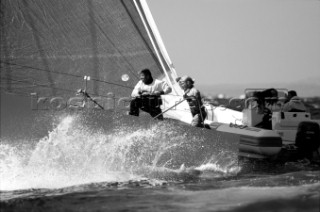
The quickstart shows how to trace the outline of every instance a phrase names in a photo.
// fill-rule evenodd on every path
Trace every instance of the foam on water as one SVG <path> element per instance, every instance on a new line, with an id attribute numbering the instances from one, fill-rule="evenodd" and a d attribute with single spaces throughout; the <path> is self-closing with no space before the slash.
<path id="1" fill-rule="evenodd" d="M 174 176 L 199 175 L 188 168 L 184 168 L 184 163 L 188 157 L 188 153 L 202 156 L 196 152 L 196 147 L 200 150 L 206 149 L 201 143 L 201 138 L 195 137 L 190 137 L 186 139 L 186 135 L 163 123 L 158 123 L 151 125 L 147 128 L 131 128 L 127 126 L 119 127 L 108 132 L 90 128 L 82 124 L 80 117 L 68 115 L 62 118 L 58 125 L 45 137 L 39 140 L 36 145 L 13 146 L 7 141 L 1 141 L 0 148 L 0 175 L 1 179 L 0 190 L 13 190 L 35 188 L 58 188 L 95 182 L 120 182 L 143 179 L 149 177 L 167 179 L 163 176 Z M 234 158 L 230 158 L 226 164 L 218 163 L 219 159 L 212 157 L 208 157 L 202 154 L 203 158 L 191 169 L 200 171 L 207 170 L 212 170 L 225 173 L 236 173 Z M 230 155 L 231 154 L 222 150 L 218 154 Z"/>
<path id="2" fill-rule="evenodd" d="M 186 199 L 180 207 L 185 208 L 185 211 L 194 211 L 195 208 L 204 208 L 208 211 L 232 211 L 236 209 L 236 211 L 255 211 L 259 210 L 268 211 L 275 211 L 274 206 L 288 207 L 289 203 L 293 209 L 298 206 L 301 208 L 311 207 L 304 204 L 310 199 L 314 200 L 314 205 L 310 206 L 314 209 L 317 204 L 319 207 L 319 202 L 320 192 L 319 194 L 320 183 L 315 183 L 310 185 L 303 185 L 287 187 L 288 186 L 270 187 L 250 187 L 246 186 L 240 187 L 234 187 L 217 190 L 194 191 L 176 190 L 169 195 L 176 196 L 184 196 Z M 293 211 L 291 210 L 279 210 L 280 211 Z M 172 204 L 180 204 L 178 201 Z M 297 205 L 301 203 L 305 205 Z M 257 206 L 252 204 L 258 204 Z M 295 202 L 291 200 L 296 200 Z M 295 211 L 300 211 L 296 209 Z"/>

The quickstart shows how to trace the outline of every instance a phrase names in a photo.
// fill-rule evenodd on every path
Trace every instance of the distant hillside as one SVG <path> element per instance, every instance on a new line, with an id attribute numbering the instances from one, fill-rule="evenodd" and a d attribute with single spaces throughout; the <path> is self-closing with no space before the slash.
<path id="1" fill-rule="evenodd" d="M 203 93 L 201 94 L 214 96 L 218 94 L 224 94 L 230 97 L 237 97 L 244 93 L 245 88 L 272 88 L 270 87 L 279 88 L 285 88 L 289 90 L 296 90 L 300 97 L 311 97 L 320 96 L 320 78 L 315 78 L 317 79 L 313 79 L 307 80 L 305 79 L 298 82 L 288 83 L 254 83 L 240 84 L 242 83 L 236 84 L 224 84 L 202 85 L 197 85 L 197 88 Z"/>

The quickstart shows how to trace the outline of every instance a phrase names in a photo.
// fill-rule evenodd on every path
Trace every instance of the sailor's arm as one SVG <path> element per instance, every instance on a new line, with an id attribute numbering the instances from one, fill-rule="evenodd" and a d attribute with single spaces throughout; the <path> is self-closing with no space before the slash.
<path id="1" fill-rule="evenodd" d="M 132 97 L 136 97 L 140 96 L 141 84 L 142 83 L 140 80 L 134 88 L 131 95 Z"/>
<path id="2" fill-rule="evenodd" d="M 162 92 L 160 93 L 165 94 L 167 94 L 171 92 L 172 90 L 172 88 L 166 83 L 168 82 L 163 81 L 162 84 Z"/>
<path id="3" fill-rule="evenodd" d="M 165 81 L 161 81 L 161 82 L 157 84 L 156 89 L 153 93 L 155 95 L 162 95 L 170 93 L 172 90 L 170 86 L 168 86 L 168 85 Z"/>

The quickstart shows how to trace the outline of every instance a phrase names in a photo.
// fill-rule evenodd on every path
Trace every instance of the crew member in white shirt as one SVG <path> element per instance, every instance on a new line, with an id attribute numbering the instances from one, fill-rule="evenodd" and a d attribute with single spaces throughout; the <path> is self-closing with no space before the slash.
<path id="1" fill-rule="evenodd" d="M 162 103 L 161 96 L 162 95 L 170 93 L 172 90 L 165 81 L 162 81 L 157 79 L 153 79 L 152 75 L 149 69 L 145 69 L 140 72 L 140 80 L 135 87 L 131 95 L 133 99 L 130 104 L 130 111 L 128 115 L 139 116 L 139 109 L 140 109 L 148 113 L 153 117 L 157 117 L 157 119 L 163 120 L 162 112 L 160 107 Z"/>

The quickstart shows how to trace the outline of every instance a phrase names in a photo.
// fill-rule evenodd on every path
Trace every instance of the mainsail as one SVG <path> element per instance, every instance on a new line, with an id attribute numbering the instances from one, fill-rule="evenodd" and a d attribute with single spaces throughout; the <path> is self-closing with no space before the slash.
<path id="1" fill-rule="evenodd" d="M 66 98 L 74 96 L 77 90 L 84 87 L 84 76 L 90 76 L 91 80 L 87 82 L 87 91 L 89 95 L 105 97 L 112 93 L 115 98 L 129 97 L 133 88 L 139 79 L 138 72 L 143 69 L 149 68 L 155 78 L 166 80 L 174 89 L 170 97 L 165 98 L 166 107 L 170 107 L 181 98 L 181 91 L 174 81 L 176 73 L 166 51 L 145 0 L 1 0 L 1 91 L 27 96 L 34 92 L 39 96 L 60 96 Z M 188 110 L 179 115 L 179 109 L 173 113 L 168 113 L 189 123 L 190 117 Z M 188 108 L 185 104 L 178 107 Z"/>

